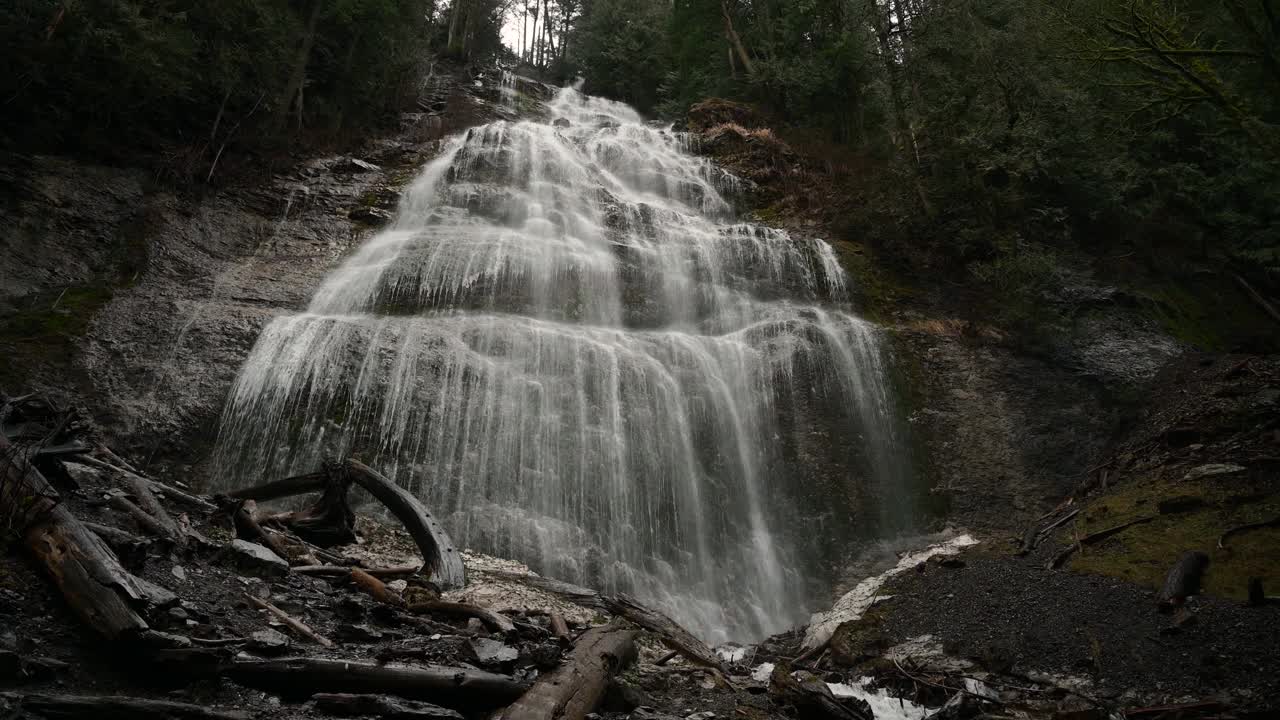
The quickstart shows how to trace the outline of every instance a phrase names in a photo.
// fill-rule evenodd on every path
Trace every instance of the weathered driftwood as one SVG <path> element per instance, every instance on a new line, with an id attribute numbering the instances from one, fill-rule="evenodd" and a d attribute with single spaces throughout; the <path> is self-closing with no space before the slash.
<path id="1" fill-rule="evenodd" d="M 205 512 L 211 512 L 216 510 L 216 506 L 207 500 L 179 489 L 169 484 L 146 477 L 131 466 L 104 461 L 90 455 L 82 455 L 75 458 L 74 462 L 91 466 L 124 477 L 132 476 L 148 484 L 151 490 L 175 501 Z M 118 461 L 118 456 L 111 454 L 103 457 L 114 458 Z M 105 448 L 99 447 L 100 454 L 104 451 L 109 452 Z"/>
<path id="2" fill-rule="evenodd" d="M 518 700 L 502 713 L 501 720 L 581 720 L 594 711 L 605 693 L 612 678 L 636 657 L 636 632 L 615 621 L 611 625 L 592 628 L 581 636 L 567 660 L 555 671 L 542 677 Z"/>
<path id="3" fill-rule="evenodd" d="M 304 623 L 286 613 L 274 605 L 251 595 L 244 595 L 254 606 L 267 611 L 276 617 L 297 633 L 327 648 L 333 647 L 334 643 L 317 633 Z"/>
<path id="4" fill-rule="evenodd" d="M 186 535 L 179 528 L 177 523 L 159 501 L 152 491 L 149 481 L 131 473 L 122 473 L 120 477 L 129 489 L 130 493 L 136 500 L 137 505 L 155 520 L 158 525 L 163 529 L 163 535 L 178 547 L 186 547 Z"/>
<path id="5" fill-rule="evenodd" d="M 418 701 L 405 700 L 383 695 L 359 694 L 319 693 L 311 697 L 317 709 L 331 715 L 351 717 L 381 717 L 396 720 L 465 720 L 463 715 L 453 710 L 435 705 Z"/>
<path id="6" fill-rule="evenodd" d="M 250 714 L 245 712 L 215 709 L 210 706 L 168 701 L 118 696 L 88 696 L 29 694 L 6 692 L 0 694 L 0 699 L 10 705 L 10 710 L 18 710 L 51 720 L 84 718 L 88 720 L 249 720 Z"/>
<path id="7" fill-rule="evenodd" d="M 287 561 L 289 556 L 280 540 L 275 536 L 267 532 L 257 520 L 254 510 L 254 501 L 250 500 L 239 501 L 239 506 L 232 514 L 233 524 L 239 537 L 246 540 L 259 541 L 279 557 Z"/>
<path id="8" fill-rule="evenodd" d="M 154 516 L 148 513 L 130 499 L 121 491 L 114 491 L 107 502 L 110 507 L 127 515 L 133 519 L 137 525 L 151 534 L 175 546 L 181 546 L 185 544 L 185 535 L 180 534 L 176 527 L 170 527 Z"/>
<path id="9" fill-rule="evenodd" d="M 1199 593 L 1203 575 L 1209 564 L 1209 557 L 1204 553 L 1196 551 L 1187 551 L 1182 554 L 1168 573 L 1163 587 L 1158 597 L 1158 604 L 1164 608 L 1171 608 L 1183 604 L 1187 598 Z"/>
<path id="10" fill-rule="evenodd" d="M 403 523 L 422 553 L 424 562 L 422 574 L 429 576 L 441 589 L 462 588 L 465 584 L 465 574 L 461 554 L 455 547 L 444 529 L 413 495 L 357 460 L 350 459 L 346 463 L 349 477 L 382 503 Z"/>
<path id="11" fill-rule="evenodd" d="M 625 595 L 602 596 L 603 602 L 609 611 L 634 623 L 639 626 L 656 634 L 671 648 L 678 651 L 692 662 L 717 670 L 724 676 L 725 669 L 719 657 L 706 645 L 673 620 L 665 615 L 642 605 Z"/>
<path id="12" fill-rule="evenodd" d="M 81 523 L 60 501 L 58 494 L 41 474 L 22 457 L 21 451 L 0 434 L 0 513 L 21 536 L 26 546 L 50 575 L 70 607 L 93 630 L 108 639 L 129 639 L 148 629 L 148 624 L 133 608 L 145 601 L 146 595 L 104 542 Z"/>
<path id="13" fill-rule="evenodd" d="M 441 666 L 418 667 L 395 664 L 378 664 L 319 658 L 290 658 L 273 660 L 236 660 L 228 669 L 230 677 L 239 684 L 299 698 L 309 697 L 318 692 L 389 694 L 464 710 L 490 710 L 504 707 L 521 696 L 529 686 L 505 676 L 468 668 Z"/>
<path id="14" fill-rule="evenodd" d="M 412 603 L 408 607 L 408 611 L 419 614 L 439 613 L 478 619 L 491 629 L 506 634 L 515 632 L 516 628 L 515 623 L 505 616 L 495 611 L 476 605 L 438 600 L 424 600 Z"/>
<path id="15" fill-rule="evenodd" d="M 325 479 L 320 489 L 321 494 L 311 506 L 301 510 L 278 514 L 272 520 L 285 523 L 290 530 L 306 541 L 324 547 L 348 544 L 355 541 L 354 523 L 355 517 L 347 499 L 350 482 L 344 467 L 338 463 L 326 462 L 324 469 Z"/>
<path id="16" fill-rule="evenodd" d="M 424 564 L 421 572 L 443 589 L 459 588 L 465 585 L 465 571 L 460 554 L 443 528 L 415 497 L 388 479 L 357 460 L 349 459 L 341 466 L 345 479 L 363 488 L 383 504 L 405 527 L 413 538 L 423 556 Z M 233 491 L 230 496 L 240 499 L 267 500 L 325 490 L 330 487 L 332 472 L 320 472 Z M 345 493 L 341 499 L 345 506 Z"/>
<path id="17" fill-rule="evenodd" d="M 325 576 L 341 576 L 348 575 L 355 566 L 351 565 L 344 566 L 340 565 L 311 565 L 294 567 L 292 571 L 299 574 Z M 401 578 L 419 573 L 420 565 L 415 565 L 381 568 L 359 568 L 365 573 L 376 578 Z"/>
<path id="18" fill-rule="evenodd" d="M 789 666 L 782 662 L 775 666 L 770 677 L 770 694 L 794 706 L 799 712 L 800 717 L 815 720 L 872 720 L 873 716 L 869 707 L 863 700 L 857 707 L 840 702 L 821 679 L 811 678 L 801 682 L 793 677 Z"/>
<path id="19" fill-rule="evenodd" d="M 1057 569 L 1077 551 L 1083 546 L 1094 544 L 1114 535 L 1132 526 L 1149 522 L 1155 519 L 1154 515 L 1140 518 L 1111 527 L 1088 535 L 1069 545 L 1053 557 L 1047 564 L 1047 569 Z"/>

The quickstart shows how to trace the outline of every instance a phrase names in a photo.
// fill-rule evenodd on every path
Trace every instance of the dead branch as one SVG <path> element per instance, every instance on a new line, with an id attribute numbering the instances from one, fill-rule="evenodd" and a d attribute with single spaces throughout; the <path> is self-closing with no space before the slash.
<path id="1" fill-rule="evenodd" d="M 244 596 L 256 607 L 269 612 L 297 633 L 327 648 L 333 647 L 334 643 L 316 632 L 300 621 L 284 612 L 274 605 L 246 593 Z"/>
<path id="2" fill-rule="evenodd" d="M 496 631 L 506 634 L 515 632 L 517 626 L 508 618 L 495 611 L 475 605 L 437 600 L 415 602 L 407 607 L 409 611 L 417 614 L 440 613 L 464 617 L 472 617 L 480 619 L 485 625 Z"/>
<path id="3" fill-rule="evenodd" d="M 1092 545 L 1116 534 L 1132 526 L 1149 522 L 1155 519 L 1154 515 L 1140 518 L 1090 534 L 1081 538 L 1075 543 L 1068 546 L 1054 556 L 1046 565 L 1047 569 L 1057 569 L 1078 550 L 1085 545 Z"/>
<path id="4" fill-rule="evenodd" d="M 382 581 L 361 569 L 353 567 L 350 571 L 351 578 L 354 583 L 380 603 L 397 607 L 402 607 L 405 603 L 404 599 L 397 593 L 389 589 Z"/>
<path id="5" fill-rule="evenodd" d="M 1280 527 L 1280 516 L 1268 520 L 1236 526 L 1225 531 L 1219 538 L 1216 545 L 1220 549 L 1227 549 L 1226 541 L 1231 537 L 1238 534 L 1254 530 L 1275 527 Z"/>

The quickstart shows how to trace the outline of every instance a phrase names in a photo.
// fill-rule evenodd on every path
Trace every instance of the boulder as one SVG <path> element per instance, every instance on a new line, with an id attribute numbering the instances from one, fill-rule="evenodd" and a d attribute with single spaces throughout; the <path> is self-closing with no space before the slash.
<path id="1" fill-rule="evenodd" d="M 287 562 L 270 550 L 260 545 L 243 540 L 235 539 L 229 545 L 230 555 L 237 568 L 244 572 L 261 577 L 281 577 L 288 574 L 290 566 Z"/>

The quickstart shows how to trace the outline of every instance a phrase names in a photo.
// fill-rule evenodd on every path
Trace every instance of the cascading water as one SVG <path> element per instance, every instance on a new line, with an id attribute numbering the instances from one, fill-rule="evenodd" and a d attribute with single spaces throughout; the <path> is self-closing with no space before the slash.
<path id="1" fill-rule="evenodd" d="M 846 278 L 827 244 L 736 221 L 726 197 L 736 180 L 688 152 L 682 135 L 646 125 L 630 107 L 565 89 L 548 104 L 548 122 L 496 122 L 455 137 L 407 190 L 393 226 L 375 236 L 327 278 L 304 313 L 277 318 L 265 329 L 233 388 L 223 418 L 218 454 L 228 483 L 314 470 L 325 455 L 362 457 L 425 500 L 460 545 L 519 559 L 545 574 L 609 591 L 626 591 L 665 609 L 709 641 L 754 639 L 801 622 L 831 588 L 813 578 L 826 578 L 850 500 L 818 490 L 808 436 L 821 433 L 836 451 L 837 485 L 895 486 L 893 424 L 874 328 L 843 310 Z"/>

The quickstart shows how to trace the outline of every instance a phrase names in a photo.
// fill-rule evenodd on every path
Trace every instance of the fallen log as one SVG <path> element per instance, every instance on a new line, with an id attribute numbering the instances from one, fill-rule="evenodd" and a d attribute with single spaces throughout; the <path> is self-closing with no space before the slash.
<path id="1" fill-rule="evenodd" d="M 410 604 L 407 609 L 411 612 L 416 614 L 439 613 L 471 618 L 477 618 L 492 630 L 506 634 L 514 633 L 516 629 L 515 623 L 505 616 L 495 611 L 476 605 L 438 600 L 422 600 Z"/>
<path id="2" fill-rule="evenodd" d="M 254 606 L 271 613 L 297 633 L 327 648 L 335 646 L 333 642 L 315 632 L 308 626 L 272 604 L 251 595 L 244 595 Z"/>
<path id="3" fill-rule="evenodd" d="M 1105 529 L 1088 535 L 1069 545 L 1050 559 L 1046 565 L 1046 569 L 1057 569 L 1078 550 L 1084 546 L 1094 544 L 1112 536 L 1132 526 L 1149 522 L 1155 519 L 1154 515 L 1140 518 Z"/>
<path id="4" fill-rule="evenodd" d="M 24 711 L 50 720 L 83 718 L 87 720 L 172 720 L 176 719 L 205 720 L 249 720 L 251 715 L 245 712 L 215 709 L 204 705 L 158 700 L 117 696 L 87 696 L 28 694 L 4 692 L 0 696 L 10 711 Z"/>
<path id="5" fill-rule="evenodd" d="M 341 466 L 343 479 L 362 487 L 383 504 L 403 524 L 415 541 L 423 557 L 422 574 L 427 576 L 442 589 L 459 588 L 465 586 L 465 571 L 460 554 L 444 530 L 418 499 L 388 479 L 357 460 L 349 459 Z M 333 476 L 331 471 L 304 475 L 233 491 L 229 495 L 236 498 L 262 501 L 326 490 Z M 344 481 L 343 486 L 342 505 L 346 505 Z"/>
<path id="6" fill-rule="evenodd" d="M 1182 554 L 1168 573 L 1163 587 L 1158 596 L 1158 605 L 1165 610 L 1170 610 L 1183 604 L 1188 597 L 1199 594 L 1203 575 L 1209 564 L 1210 560 L 1206 554 L 1196 551 L 1187 551 Z"/>
<path id="7" fill-rule="evenodd" d="M 167 527 L 163 522 L 148 513 L 127 497 L 120 491 L 114 491 L 107 502 L 110 507 L 127 515 L 133 519 L 138 526 L 159 538 L 177 547 L 185 544 L 185 536 L 180 536 L 176 528 Z"/>
<path id="8" fill-rule="evenodd" d="M 770 676 L 770 693 L 793 706 L 799 711 L 800 717 L 816 720 L 873 720 L 873 715 L 870 708 L 865 701 L 854 701 L 861 703 L 856 709 L 839 701 L 824 682 L 816 678 L 810 678 L 802 682 L 793 677 L 789 666 L 783 662 L 775 666 Z"/>
<path id="9" fill-rule="evenodd" d="M 615 621 L 609 625 L 590 629 L 578 640 L 566 661 L 555 671 L 538 679 L 532 688 L 500 715 L 500 720 L 582 720 L 595 710 L 614 676 L 634 660 L 636 632 Z"/>
<path id="10" fill-rule="evenodd" d="M 677 651 L 693 662 L 719 671 L 723 677 L 727 677 L 725 669 L 718 655 L 702 642 L 673 620 L 665 615 L 642 605 L 626 595 L 602 596 L 605 606 L 609 611 L 634 623 L 639 626 L 656 634 L 672 649 Z"/>
<path id="11" fill-rule="evenodd" d="M 293 572 L 306 575 L 331 576 L 339 576 L 348 575 L 355 566 L 325 565 L 308 565 L 293 568 Z M 359 568 L 365 573 L 376 578 L 400 578 L 417 574 L 422 566 L 416 565 L 382 568 Z"/>
<path id="12" fill-rule="evenodd" d="M 21 536 L 26 546 L 45 569 L 71 608 L 88 627 L 109 640 L 130 639 L 149 629 L 148 624 L 133 608 L 145 602 L 146 596 L 104 542 L 87 528 L 61 503 L 58 493 L 38 471 L 22 455 L 21 451 L 0 434 L 0 515 L 11 529 Z"/>
<path id="13" fill-rule="evenodd" d="M 332 715 L 351 717 L 367 717 L 374 716 L 399 720 L 465 720 L 464 716 L 454 710 L 418 701 L 404 700 L 383 695 L 326 693 L 320 693 L 311 697 L 316 709 Z"/>
<path id="14" fill-rule="evenodd" d="M 493 710 L 506 706 L 521 696 L 529 686 L 509 677 L 474 669 L 444 666 L 409 666 L 397 664 L 378 664 L 319 658 L 289 658 L 273 660 L 235 660 L 227 670 L 231 679 L 242 685 L 303 699 L 319 692 L 389 694 L 410 699 L 422 700 L 461 710 Z"/>
<path id="15" fill-rule="evenodd" d="M 550 630 L 554 636 L 563 641 L 570 640 L 570 634 L 568 626 L 563 616 L 559 613 L 555 611 L 549 611 L 548 613 Z"/>

